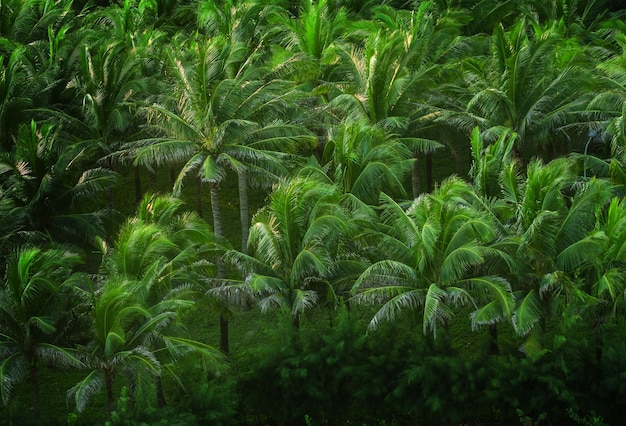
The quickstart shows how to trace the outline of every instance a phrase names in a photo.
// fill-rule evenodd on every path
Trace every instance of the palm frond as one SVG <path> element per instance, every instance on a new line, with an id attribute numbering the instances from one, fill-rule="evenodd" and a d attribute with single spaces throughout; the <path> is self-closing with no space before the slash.
<path id="1" fill-rule="evenodd" d="M 7 405 L 11 396 L 13 390 L 16 385 L 21 382 L 28 372 L 28 366 L 22 353 L 16 352 L 2 360 L 0 364 L 0 390 L 3 402 L 5 406 Z"/>
<path id="2" fill-rule="evenodd" d="M 423 325 L 423 333 L 427 334 L 428 331 L 432 332 L 434 337 L 436 337 L 437 323 L 447 324 L 452 314 L 451 309 L 446 304 L 446 300 L 448 296 L 446 291 L 438 286 L 434 283 L 431 283 L 426 293 L 424 300 Z"/>
<path id="3" fill-rule="evenodd" d="M 68 399 L 73 398 L 75 403 L 77 412 L 83 412 L 91 398 L 95 395 L 100 392 L 104 385 L 104 378 L 102 372 L 99 370 L 92 370 L 85 378 L 80 381 L 67 392 Z"/>
<path id="4" fill-rule="evenodd" d="M 520 301 L 512 317 L 512 322 L 516 333 L 520 336 L 525 336 L 533 330 L 543 314 L 541 305 L 537 293 L 533 290 L 532 290 L 524 296 Z"/>

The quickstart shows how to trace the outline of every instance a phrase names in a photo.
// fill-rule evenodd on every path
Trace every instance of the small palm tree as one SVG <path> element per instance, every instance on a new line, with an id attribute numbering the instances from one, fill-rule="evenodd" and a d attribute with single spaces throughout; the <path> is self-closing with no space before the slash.
<path id="1" fill-rule="evenodd" d="M 421 314 L 424 334 L 431 333 L 436 337 L 437 328 L 441 323 L 446 329 L 454 312 L 452 308 L 471 303 L 477 308 L 472 315 L 473 326 L 509 320 L 514 308 L 514 300 L 510 285 L 502 276 L 486 274 L 490 259 L 505 258 L 504 253 L 490 245 L 494 238 L 494 229 L 490 219 L 471 205 L 472 191 L 466 183 L 458 179 L 451 179 L 444 182 L 435 193 L 418 197 L 406 210 L 386 195 L 381 195 L 382 208 L 380 224 L 377 228 L 380 254 L 380 260 L 374 263 L 363 272 L 352 289 L 354 300 L 359 303 L 384 303 L 370 322 L 370 328 L 376 328 L 382 320 L 394 320 L 397 315 L 405 311 Z"/>
<path id="2" fill-rule="evenodd" d="M 93 293 L 92 328 L 92 341 L 83 350 L 86 363 L 92 371 L 86 378 L 74 387 L 71 393 L 75 398 L 77 409 L 81 411 L 93 393 L 106 386 L 109 411 L 113 409 L 112 385 L 116 375 L 122 373 L 135 382 L 144 383 L 149 378 L 156 379 L 157 395 L 163 395 L 160 379 L 162 368 L 176 358 L 192 352 L 199 356 L 209 368 L 218 365 L 221 357 L 218 351 L 205 344 L 186 338 L 181 319 L 182 312 L 193 308 L 195 287 L 205 280 L 212 266 L 202 256 L 216 244 L 207 224 L 195 215 L 182 213 L 180 200 L 169 197 L 146 196 L 139 207 L 137 217 L 131 218 L 121 229 L 112 248 L 102 245 L 105 250 L 100 276 L 104 284 Z M 159 404 L 164 404 L 164 399 L 159 397 Z"/>
<path id="3" fill-rule="evenodd" d="M 593 304 L 586 287 L 577 277 L 584 274 L 591 265 L 595 256 L 599 256 L 605 245 L 605 234 L 595 229 L 596 219 L 601 209 L 608 204 L 613 195 L 608 181 L 592 180 L 573 186 L 576 178 L 571 159 L 559 159 L 544 165 L 539 161 L 533 161 L 528 165 L 526 177 L 520 182 L 515 172 L 504 174 L 505 186 L 504 198 L 514 212 L 510 220 L 509 231 L 517 240 L 513 256 L 520 265 L 514 283 L 517 301 L 513 322 L 516 332 L 521 336 L 528 336 L 522 347 L 527 354 L 537 353 L 542 348 L 541 339 L 548 320 L 553 318 L 552 313 L 571 309 L 576 311 L 585 308 L 585 304 Z"/>
<path id="4" fill-rule="evenodd" d="M 337 188 L 314 179 L 295 178 L 290 181 L 283 181 L 274 188 L 267 206 L 256 214 L 251 229 L 248 254 L 232 250 L 226 253 L 226 261 L 241 271 L 244 281 L 229 282 L 210 291 L 214 296 L 230 301 L 245 301 L 253 299 L 258 301 L 263 312 L 275 306 L 291 317 L 293 326 L 298 329 L 301 315 L 317 303 L 321 295 L 334 290 L 329 280 L 334 271 L 337 258 L 333 249 L 346 234 L 349 226 L 348 218 L 338 206 L 340 195 Z"/>
<path id="5" fill-rule="evenodd" d="M 67 306 L 70 302 L 76 285 L 85 285 L 86 275 L 73 272 L 73 268 L 82 262 L 76 254 L 57 249 L 46 250 L 34 247 L 25 247 L 9 256 L 6 262 L 6 272 L 0 288 L 0 391 L 4 405 L 8 403 L 14 386 L 23 380 L 24 376 L 29 376 L 32 388 L 32 403 L 34 418 L 40 419 L 38 366 L 42 362 L 49 362 L 62 366 L 70 366 L 77 367 L 82 365 L 73 350 L 63 347 L 61 341 L 61 323 L 64 316 L 69 314 Z"/>
<path id="6" fill-rule="evenodd" d="M 323 167 L 330 178 L 341 188 L 344 193 L 350 193 L 362 201 L 369 204 L 375 204 L 378 199 L 381 189 L 393 195 L 406 196 L 403 185 L 403 179 L 411 167 L 411 153 L 404 145 L 388 135 L 380 128 L 361 123 L 345 124 L 334 126 L 329 133 L 328 139 L 325 145 L 322 161 Z"/>

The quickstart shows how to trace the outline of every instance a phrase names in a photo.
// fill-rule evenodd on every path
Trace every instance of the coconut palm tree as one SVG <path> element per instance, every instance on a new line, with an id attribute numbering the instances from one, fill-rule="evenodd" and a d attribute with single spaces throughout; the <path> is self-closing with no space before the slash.
<path id="1" fill-rule="evenodd" d="M 339 117 L 354 121 L 361 120 L 381 128 L 391 136 L 407 146 L 415 158 L 412 178 L 415 197 L 419 194 L 419 175 L 418 156 L 430 153 L 443 146 L 435 132 L 429 129 L 440 114 L 442 88 L 455 73 L 450 65 L 463 49 L 463 44 L 459 42 L 459 23 L 452 19 L 436 15 L 432 2 L 423 2 L 414 12 L 402 11 L 383 6 L 375 9 L 374 20 L 362 22 L 345 36 L 349 39 L 354 38 L 356 45 L 347 45 L 339 51 L 345 70 L 344 93 L 332 99 L 328 109 Z M 364 36 L 366 40 L 362 49 L 357 41 Z"/>
<path id="2" fill-rule="evenodd" d="M 15 133 L 20 122 L 24 121 L 26 115 L 25 110 L 32 106 L 28 89 L 29 83 L 24 62 L 25 48 L 17 48 L 9 54 L 0 54 L 0 146 L 3 151 L 7 152 L 11 149 L 13 142 L 12 137 Z"/>
<path id="3" fill-rule="evenodd" d="M 38 368 L 41 362 L 48 362 L 63 366 L 79 367 L 81 363 L 72 349 L 64 348 L 61 337 L 63 316 L 69 315 L 70 304 L 75 286 L 85 284 L 86 275 L 73 272 L 73 268 L 83 261 L 76 254 L 60 249 L 43 249 L 35 247 L 25 247 L 7 257 L 5 274 L 0 290 L 0 391 L 4 405 L 9 401 L 13 388 L 28 375 L 31 383 L 33 416 L 38 420 L 40 415 L 39 375 Z"/>
<path id="4" fill-rule="evenodd" d="M 532 161 L 528 166 L 525 178 L 520 176 L 514 163 L 506 167 L 502 175 L 503 199 L 512 213 L 508 221 L 509 235 L 516 240 L 512 254 L 518 264 L 512 283 L 516 294 L 517 303 L 513 317 L 513 324 L 518 335 L 527 337 L 521 348 L 528 354 L 536 353 L 542 349 L 541 341 L 547 322 L 558 313 L 570 309 L 576 311 L 594 302 L 589 298 L 586 287 L 579 279 L 592 264 L 592 259 L 603 250 L 605 234 L 594 229 L 598 212 L 611 200 L 612 194 L 609 182 L 595 179 L 574 185 L 576 177 L 571 159 L 562 158 L 545 165 L 539 160 Z"/>
<path id="5" fill-rule="evenodd" d="M 164 402 L 160 379 L 163 367 L 171 373 L 170 363 L 175 359 L 191 353 L 197 354 L 208 367 L 215 367 L 222 358 L 219 351 L 205 344 L 187 338 L 181 320 L 181 313 L 194 307 L 193 292 L 210 268 L 206 260 L 199 257 L 207 246 L 214 243 L 207 225 L 193 215 L 182 214 L 178 210 L 182 204 L 177 200 L 155 197 L 145 197 L 139 209 L 139 216 L 128 221 L 117 237 L 112 248 L 102 245 L 105 250 L 101 274 L 102 284 L 92 293 L 91 340 L 82 350 L 85 363 L 91 372 L 71 390 L 78 410 L 82 411 L 92 395 L 105 386 L 109 411 L 114 409 L 113 385 L 116 374 L 124 374 L 133 385 L 147 386 L 147 379 L 156 379 L 158 404 L 163 406 Z"/>
<path id="6" fill-rule="evenodd" d="M 336 254 L 334 250 L 346 235 L 349 227 L 349 219 L 339 206 L 340 194 L 335 186 L 326 184 L 315 179 L 295 178 L 276 185 L 269 198 L 269 204 L 255 215 L 250 235 L 248 254 L 233 250 L 226 253 L 226 261 L 239 270 L 244 277 L 243 281 L 222 281 L 222 285 L 210 290 L 210 294 L 228 301 L 245 302 L 251 299 L 257 300 L 263 311 L 275 307 L 290 316 L 294 327 L 299 328 L 301 315 L 317 303 L 321 296 L 333 291 L 333 285 L 328 281 L 335 269 Z"/>
<path id="7" fill-rule="evenodd" d="M 509 29 L 499 26 L 494 29 L 490 44 L 490 55 L 486 58 L 473 58 L 466 61 L 463 67 L 471 98 L 467 102 L 466 112 L 460 114 L 444 115 L 455 125 L 468 130 L 478 124 L 482 130 L 500 126 L 508 127 L 517 133 L 519 139 L 516 148 L 517 155 L 522 154 L 522 146 L 528 147 L 528 153 L 534 153 L 555 141 L 556 132 L 568 132 L 568 126 L 579 121 L 577 116 L 584 110 L 589 99 L 580 93 L 591 93 L 593 80 L 586 72 L 580 49 L 565 40 L 563 23 L 555 22 L 543 26 L 528 20 L 520 20 Z"/>
<path id="8" fill-rule="evenodd" d="M 411 153 L 403 144 L 392 138 L 380 128 L 362 123 L 349 124 L 345 123 L 333 127 L 329 132 L 328 139 L 325 144 L 322 160 L 323 168 L 331 179 L 341 188 L 343 193 L 350 193 L 363 202 L 369 204 L 375 204 L 382 189 L 393 195 L 406 196 L 403 184 L 403 178 L 408 172 L 411 166 Z"/>
<path id="9" fill-rule="evenodd" d="M 112 172 L 101 168 L 88 168 L 93 160 L 94 148 L 88 143 L 69 144 L 61 138 L 58 127 L 46 122 L 39 126 L 34 121 L 28 125 L 22 125 L 15 139 L 15 149 L 9 153 L 0 155 L 0 186 L 3 192 L 3 196 L 11 200 L 21 219 L 17 229 L 32 232 L 61 243 L 73 242 L 84 247 L 94 247 L 96 236 L 104 237 L 103 215 L 94 202 L 98 195 L 114 184 L 116 177 Z"/>
<path id="10" fill-rule="evenodd" d="M 88 345 L 78 349 L 84 353 L 83 360 L 89 371 L 88 375 L 78 382 L 68 393 L 75 401 L 77 411 L 82 412 L 92 396 L 106 387 L 107 408 L 110 414 L 114 409 L 113 383 L 116 375 L 125 372 L 142 378 L 146 376 L 155 377 L 161 374 L 161 366 L 154 354 L 146 344 L 148 336 L 173 317 L 174 312 L 164 312 L 154 316 L 137 301 L 132 282 L 120 278 L 108 281 L 105 287 L 93 293 L 92 322 L 91 329 L 92 337 Z"/>
<path id="11" fill-rule="evenodd" d="M 245 50 L 221 38 L 216 38 L 208 41 L 191 41 L 187 52 L 191 54 L 190 63 L 182 61 L 176 56 L 170 56 L 170 62 L 175 78 L 176 90 L 172 105 L 153 105 L 150 109 L 151 121 L 162 136 L 133 144 L 129 151 L 137 164 L 158 165 L 166 163 L 184 163 L 174 188 L 174 194 L 180 193 L 186 175 L 194 172 L 210 186 L 214 228 L 216 235 L 222 235 L 221 216 L 219 205 L 218 187 L 225 177 L 228 169 L 235 171 L 240 181 L 242 216 L 242 227 L 248 224 L 246 189 L 250 183 L 248 175 L 253 176 L 256 184 L 265 186 L 287 171 L 281 159 L 284 153 L 293 152 L 298 144 L 310 145 L 313 139 L 305 129 L 300 126 L 279 119 L 289 115 L 290 99 L 294 94 L 287 82 L 275 80 L 267 82 L 261 81 L 253 68 L 242 67 L 233 74 L 230 66 Z M 247 234 L 247 226 L 242 232 L 242 247 Z"/>
<path id="12" fill-rule="evenodd" d="M 379 224 L 376 228 L 380 259 L 363 272 L 352 289 L 353 299 L 358 303 L 383 303 L 381 307 L 371 320 L 369 327 L 375 329 L 383 319 L 393 321 L 398 313 L 412 312 L 420 315 L 424 334 L 432 333 L 435 338 L 439 324 L 446 327 L 454 313 L 452 308 L 473 303 L 476 309 L 472 315 L 473 326 L 510 320 L 514 307 L 514 299 L 510 284 L 504 277 L 490 274 L 487 267 L 491 259 L 507 259 L 503 252 L 490 245 L 494 238 L 494 228 L 488 216 L 472 206 L 471 200 L 473 196 L 471 189 L 464 181 L 453 178 L 442 183 L 440 188 L 432 194 L 419 196 L 406 210 L 386 195 L 381 195 L 382 210 Z"/>

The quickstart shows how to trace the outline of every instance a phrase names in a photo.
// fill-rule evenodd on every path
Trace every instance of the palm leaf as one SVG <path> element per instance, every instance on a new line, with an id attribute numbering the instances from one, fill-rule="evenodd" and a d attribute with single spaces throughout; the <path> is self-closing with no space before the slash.
<path id="1" fill-rule="evenodd" d="M 3 359 L 0 364 L 0 391 L 2 396 L 2 400 L 5 405 L 7 405 L 14 387 L 21 382 L 28 372 L 28 366 L 22 353 L 17 352 Z"/>
<path id="2" fill-rule="evenodd" d="M 536 323 L 539 321 L 543 314 L 542 308 L 538 297 L 534 289 L 532 290 L 521 299 L 513 315 L 512 320 L 513 325 L 516 332 L 519 336 L 526 336 L 530 331 L 534 329 Z"/>
<path id="3" fill-rule="evenodd" d="M 423 324 L 423 333 L 426 335 L 429 329 L 436 338 L 437 321 L 446 325 L 453 312 L 446 306 L 446 300 L 448 296 L 445 290 L 442 289 L 434 283 L 431 283 L 426 293 L 424 301 Z"/>
<path id="4" fill-rule="evenodd" d="M 68 398 L 73 398 L 75 403 L 77 412 L 83 412 L 91 398 L 96 394 L 100 392 L 104 385 L 104 380 L 103 373 L 99 370 L 93 370 L 88 375 L 69 390 L 67 394 Z"/>

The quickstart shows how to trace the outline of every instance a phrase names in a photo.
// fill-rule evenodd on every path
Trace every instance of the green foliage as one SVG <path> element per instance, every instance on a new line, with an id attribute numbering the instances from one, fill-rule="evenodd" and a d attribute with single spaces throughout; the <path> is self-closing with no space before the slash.
<path id="1" fill-rule="evenodd" d="M 0 296 L 0 390 L 5 406 L 0 414 L 10 424 L 35 423 L 42 389 L 48 423 L 102 424 L 107 406 L 110 424 L 356 424 L 621 423 L 620 401 L 626 397 L 623 348 L 626 231 L 625 184 L 626 27 L 611 2 L 599 0 L 503 1 L 202 0 L 95 0 L 1 0 L 0 5 L 0 257 L 5 258 Z M 225 368 L 225 356 L 211 346 L 213 313 L 200 299 L 247 328 L 235 338 L 231 370 Z M 187 213 L 184 201 L 166 195 L 142 197 L 146 177 L 153 192 L 173 190 L 187 201 L 193 196 L 181 187 L 192 179 L 196 185 L 195 213 Z M 273 317 L 258 317 L 255 302 L 264 311 L 277 306 L 287 315 L 278 328 Z M 76 413 L 66 414 L 62 398 L 70 383 Z M 431 153 L 438 149 L 442 167 L 433 186 Z M 445 178 L 453 169 L 466 170 L 465 158 L 473 160 L 469 175 Z M 421 194 L 419 178 L 424 175 L 435 190 Z M 210 202 L 213 229 L 200 218 Z M 113 201 L 122 202 L 127 219 L 113 211 Z M 252 211 L 249 205 L 249 187 L 257 190 Z M 50 242 L 74 245 L 68 250 L 49 247 Z M 226 244 L 241 236 L 241 251 Z M 404 201 L 412 185 L 414 199 Z M 92 275 L 74 274 L 76 267 Z"/>

